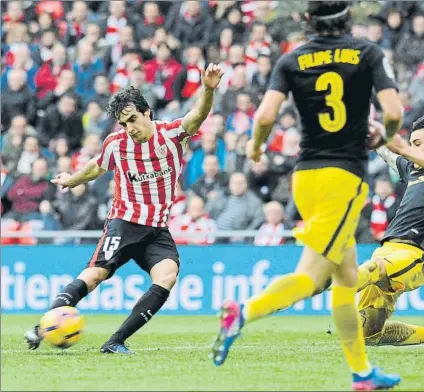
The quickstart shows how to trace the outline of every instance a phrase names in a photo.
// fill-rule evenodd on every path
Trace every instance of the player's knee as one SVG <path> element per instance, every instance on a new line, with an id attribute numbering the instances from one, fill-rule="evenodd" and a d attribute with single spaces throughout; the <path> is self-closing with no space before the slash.
<path id="1" fill-rule="evenodd" d="M 169 290 L 174 286 L 177 278 L 178 272 L 178 266 L 176 262 L 170 259 L 166 259 L 154 267 L 151 272 L 152 282 L 156 284 Z"/>
<path id="2" fill-rule="evenodd" d="M 108 269 L 97 267 L 90 267 L 82 271 L 78 278 L 79 279 L 83 280 L 87 285 L 88 291 L 90 292 L 96 288 L 102 281 L 106 279 L 109 273 Z"/>

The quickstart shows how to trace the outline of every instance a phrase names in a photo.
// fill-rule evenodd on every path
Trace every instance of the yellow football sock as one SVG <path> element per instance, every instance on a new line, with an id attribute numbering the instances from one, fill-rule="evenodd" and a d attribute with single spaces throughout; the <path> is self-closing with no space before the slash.
<path id="1" fill-rule="evenodd" d="M 359 314 L 356 307 L 355 300 L 357 289 L 348 287 L 334 286 L 333 289 L 332 304 L 333 316 L 339 335 L 346 360 L 353 373 L 363 373 L 369 371 L 371 367 L 367 359 L 365 348 L 365 344 L 362 326 L 360 320 Z"/>
<path id="2" fill-rule="evenodd" d="M 315 292 L 315 286 L 313 281 L 309 275 L 303 274 L 293 273 L 291 274 L 287 274 L 271 283 L 262 293 L 248 300 L 245 305 L 246 313 L 246 322 L 250 322 L 290 306 L 303 299 L 310 297 Z"/>
<path id="3" fill-rule="evenodd" d="M 390 321 L 385 323 L 384 329 L 380 340 L 378 345 L 389 345 L 404 346 L 409 345 L 424 344 L 424 327 L 416 326 L 394 321 Z"/>
<path id="4" fill-rule="evenodd" d="M 358 269 L 358 276 L 357 287 L 358 291 L 360 291 L 369 285 L 378 282 L 379 278 L 380 270 L 380 266 L 376 262 L 371 260 L 361 265 Z"/>

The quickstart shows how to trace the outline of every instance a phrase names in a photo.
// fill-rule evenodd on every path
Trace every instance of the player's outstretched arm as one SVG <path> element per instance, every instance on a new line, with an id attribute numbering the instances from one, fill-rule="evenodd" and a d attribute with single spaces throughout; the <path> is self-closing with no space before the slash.
<path id="1" fill-rule="evenodd" d="M 199 99 L 196 103 L 192 110 L 185 115 L 182 122 L 182 126 L 188 135 L 194 135 L 199 129 L 201 125 L 206 119 L 212 108 L 215 90 L 219 83 L 224 73 L 222 71 L 219 65 L 210 63 L 206 70 L 202 73 L 203 89 Z"/>
<path id="2" fill-rule="evenodd" d="M 263 144 L 269 136 L 273 127 L 276 118 L 281 105 L 286 97 L 284 93 L 276 90 L 268 90 L 263 99 L 254 116 L 253 131 L 253 139 L 248 142 L 247 150 L 247 154 L 249 158 L 256 162 L 259 162 L 262 152 L 261 148 Z"/>
<path id="3" fill-rule="evenodd" d="M 396 163 L 399 156 L 399 155 L 390 151 L 386 146 L 382 146 L 378 148 L 377 147 L 376 151 L 381 158 L 394 170 L 398 172 L 397 164 Z"/>
<path id="4" fill-rule="evenodd" d="M 106 172 L 106 170 L 97 165 L 97 160 L 94 158 L 89 161 L 85 167 L 71 175 L 71 174 L 65 172 L 58 174 L 56 178 L 51 180 L 52 183 L 60 185 L 66 188 L 66 187 L 73 188 L 84 183 L 94 180 L 98 178 Z"/>

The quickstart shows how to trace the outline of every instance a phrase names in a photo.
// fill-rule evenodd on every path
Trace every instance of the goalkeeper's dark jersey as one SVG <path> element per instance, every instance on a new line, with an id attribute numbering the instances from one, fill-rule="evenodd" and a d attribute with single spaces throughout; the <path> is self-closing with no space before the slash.
<path id="1" fill-rule="evenodd" d="M 394 218 L 389 225 L 384 237 L 382 243 L 389 240 L 396 239 L 411 241 L 424 250 L 424 168 L 416 168 L 413 163 L 402 157 L 398 157 L 396 162 L 401 179 L 407 184 L 407 188 L 400 205 Z"/>
<path id="2" fill-rule="evenodd" d="M 367 151 L 368 117 L 373 87 L 377 93 L 384 89 L 396 87 L 392 79 L 392 72 L 380 48 L 375 44 L 365 40 L 356 39 L 346 35 L 342 36 L 319 36 L 289 54 L 281 56 L 272 73 L 269 90 L 278 90 L 287 95 L 291 90 L 301 118 L 303 136 L 301 144 L 301 151 L 296 169 L 300 170 L 324 167 L 341 167 L 363 178 L 367 159 Z"/>

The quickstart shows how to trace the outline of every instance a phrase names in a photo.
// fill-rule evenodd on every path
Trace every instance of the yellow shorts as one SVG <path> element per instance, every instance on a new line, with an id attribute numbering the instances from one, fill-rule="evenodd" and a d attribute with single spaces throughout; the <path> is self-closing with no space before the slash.
<path id="1" fill-rule="evenodd" d="M 345 256 L 346 250 L 355 245 L 354 237 L 361 211 L 365 203 L 368 192 L 368 185 L 359 177 L 343 169 L 332 167 L 316 169 L 296 171 L 293 176 L 293 197 L 300 214 L 304 221 L 304 227 L 300 229 L 294 229 L 294 235 L 298 240 L 335 263 L 340 264 Z"/>
<path id="2" fill-rule="evenodd" d="M 424 251 L 411 245 L 401 243 L 385 242 L 382 247 L 378 248 L 372 255 L 372 259 L 379 259 L 383 262 L 387 272 L 388 282 L 383 283 L 376 285 L 370 285 L 361 291 L 358 308 L 361 310 L 371 307 L 376 308 L 382 308 L 386 309 L 389 315 L 394 311 L 396 301 L 401 294 L 407 291 L 412 291 L 424 285 Z"/>

